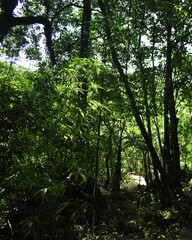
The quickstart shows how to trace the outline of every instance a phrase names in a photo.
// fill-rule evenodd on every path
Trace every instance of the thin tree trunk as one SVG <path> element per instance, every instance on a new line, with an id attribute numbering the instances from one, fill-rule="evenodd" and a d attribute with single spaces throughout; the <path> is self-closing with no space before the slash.
<path id="1" fill-rule="evenodd" d="M 149 178 L 149 182 L 152 182 L 153 178 L 152 180 L 151 168 L 151 164 L 150 161 L 151 163 L 150 159 L 151 161 L 150 157 L 150 153 L 148 153 L 147 156 L 147 163 Z"/>
<path id="2" fill-rule="evenodd" d="M 151 121 L 150 116 L 151 114 L 149 109 L 148 98 L 147 86 L 145 76 L 144 69 L 142 61 L 142 53 L 140 52 L 141 46 L 141 33 L 139 37 L 139 42 L 138 46 L 139 50 L 138 59 L 140 70 L 141 75 L 142 85 L 144 96 L 144 100 L 146 112 L 147 125 L 147 129 L 149 137 L 151 140 L 152 141 L 151 125 Z M 159 181 L 159 177 L 157 169 L 156 164 L 155 165 L 153 161 L 153 167 L 155 178 L 155 180 L 157 188 L 158 188 L 160 180 Z M 142 29 L 144 21 L 144 15 L 143 13 L 143 17 L 141 25 L 141 29 Z"/>
<path id="3" fill-rule="evenodd" d="M 146 159 L 147 152 L 143 151 L 143 158 L 144 164 L 145 178 L 146 183 L 148 186 L 150 181 L 149 180 L 149 175 L 147 165 L 147 157 Z"/>
<path id="4" fill-rule="evenodd" d="M 83 13 L 81 29 L 80 49 L 79 57 L 82 58 L 88 58 L 89 56 L 89 39 L 90 33 L 91 15 L 91 0 L 83 0 Z M 87 78 L 82 78 L 81 83 L 80 81 L 81 85 L 82 91 L 79 92 L 79 95 L 80 105 L 86 112 L 87 102 L 87 97 L 88 85 Z"/>
<path id="5" fill-rule="evenodd" d="M 148 133 L 150 138 L 152 138 L 151 130 L 150 109 L 149 111 L 148 96 L 147 85 L 145 75 L 143 64 L 142 57 L 141 46 L 141 42 L 142 32 L 140 32 L 138 46 L 138 59 L 140 70 L 140 72 L 142 83 L 143 92 L 144 96 L 144 100 L 146 112 L 147 126 Z M 142 30 L 144 25 L 145 13 L 144 9 L 140 28 Z"/>
<path id="6" fill-rule="evenodd" d="M 110 181 L 110 172 L 109 167 L 110 161 L 112 158 L 112 135 L 111 130 L 109 130 L 108 145 L 108 151 L 107 155 L 105 159 L 106 163 L 106 175 L 105 188 L 108 188 Z"/>
<path id="7" fill-rule="evenodd" d="M 140 71 L 141 75 L 142 85 L 144 96 L 144 100 L 146 112 L 147 126 L 148 133 L 150 138 L 152 138 L 151 129 L 151 125 L 150 114 L 151 116 L 148 103 L 148 96 L 146 82 L 144 71 L 143 65 L 142 63 L 141 56 L 139 56 L 139 61 Z"/>
<path id="8" fill-rule="evenodd" d="M 100 139 L 101 123 L 101 111 L 100 109 L 99 116 L 99 120 L 97 132 L 97 143 L 96 150 L 95 167 L 94 181 L 93 188 L 93 210 L 92 227 L 92 232 L 94 232 L 94 230 L 96 219 L 96 208 L 97 196 L 98 198 L 97 193 L 97 185 L 98 181 L 99 165 L 99 157 L 100 143 Z"/>
<path id="9" fill-rule="evenodd" d="M 180 193 L 181 193 L 180 174 L 180 157 L 178 139 L 178 135 L 177 130 L 178 120 L 176 116 L 175 103 L 173 90 L 172 73 L 172 49 L 171 36 L 172 26 L 169 22 L 167 25 L 167 64 L 166 81 L 166 85 L 167 97 L 168 105 L 170 116 L 170 141 L 169 146 L 170 152 L 169 156 L 170 158 L 168 163 L 168 167 L 169 177 L 171 180 L 171 188 L 174 194 L 175 192 Z"/>
<path id="10" fill-rule="evenodd" d="M 148 96 L 146 82 L 145 77 L 144 70 L 141 58 L 141 56 L 137 57 L 139 58 L 139 63 L 141 75 L 142 84 L 144 95 L 144 100 L 146 111 L 147 127 L 149 137 L 151 140 L 152 141 L 151 125 L 150 112 L 148 102 Z M 158 173 L 156 163 L 155 165 L 153 161 L 153 167 L 155 178 L 156 183 L 157 187 L 159 186 L 159 182 L 160 182 Z M 141 38 L 139 41 L 139 47 L 142 47 L 140 46 L 141 42 Z"/>
<path id="11" fill-rule="evenodd" d="M 102 116 L 102 112 L 100 109 L 99 114 L 98 120 L 97 133 L 97 143 L 96 150 L 95 167 L 94 185 L 93 188 L 93 213 L 92 226 L 92 230 L 94 233 L 94 228 L 96 220 L 96 203 L 98 198 L 97 193 L 98 173 L 99 175 L 99 156 L 100 146 L 101 128 Z M 103 101 L 103 90 L 101 87 L 100 94 L 100 102 L 102 105 Z M 103 88 L 103 76 L 101 76 L 101 85 Z"/>
<path id="12" fill-rule="evenodd" d="M 152 54 L 152 101 L 153 109 L 155 117 L 155 123 L 157 134 L 158 142 L 161 153 L 162 158 L 163 160 L 163 151 L 161 138 L 159 129 L 159 125 L 157 112 L 156 99 L 155 101 L 156 97 L 156 93 L 155 80 L 155 65 L 154 56 L 155 40 L 155 36 L 153 36 Z M 165 168 L 165 163 L 164 166 Z"/>
<path id="13" fill-rule="evenodd" d="M 120 124 L 120 134 L 118 143 L 117 156 L 117 160 L 116 162 L 113 182 L 113 190 L 114 194 L 118 194 L 120 190 L 121 173 L 121 162 L 122 146 L 123 134 L 125 126 L 125 120 L 122 124 L 122 128 L 121 125 L 121 121 Z"/>

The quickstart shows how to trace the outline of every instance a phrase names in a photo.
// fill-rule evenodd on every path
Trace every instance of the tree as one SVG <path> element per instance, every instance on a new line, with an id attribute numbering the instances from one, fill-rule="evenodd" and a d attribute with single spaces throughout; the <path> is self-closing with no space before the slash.
<path id="1" fill-rule="evenodd" d="M 173 156 L 173 160 L 172 164 L 174 164 L 176 170 L 173 172 L 169 171 L 168 175 L 163 167 L 156 151 L 152 142 L 152 139 L 150 135 L 147 131 L 142 121 L 136 101 L 134 95 L 127 77 L 124 72 L 123 68 L 118 58 L 117 53 L 112 36 L 112 32 L 109 17 L 109 13 L 111 9 L 109 10 L 108 6 L 103 1 L 97 0 L 103 15 L 105 23 L 106 35 L 109 43 L 114 64 L 116 67 L 120 75 L 123 82 L 132 107 L 133 113 L 151 154 L 153 159 L 153 163 L 154 169 L 158 168 L 157 169 L 161 175 L 163 205 L 167 206 L 167 205 L 171 204 L 172 200 L 176 198 L 176 193 L 180 193 L 181 186 L 180 183 L 180 171 L 179 150 L 177 132 L 177 125 L 178 121 L 176 117 L 174 98 L 173 85 L 172 81 L 171 58 L 172 58 L 170 41 L 171 35 L 171 19 L 169 13 L 166 18 L 166 13 L 164 9 L 167 3 L 162 3 L 161 13 L 163 14 L 164 18 L 163 26 L 167 27 L 167 47 L 166 56 L 167 62 L 166 67 L 167 71 L 165 84 L 165 109 L 164 107 L 165 115 L 165 142 L 164 147 L 167 148 L 166 146 L 169 145 L 168 140 L 170 136 L 168 129 L 168 122 L 167 116 L 170 111 L 171 131 L 171 136 L 172 142 L 171 146 L 175 149 L 171 153 Z M 170 11 L 174 11 L 178 3 L 169 6 Z M 164 155 L 165 158 L 169 158 L 170 150 L 169 147 Z M 143 87 L 145 99 L 147 96 L 144 81 L 143 83 Z M 139 58 L 141 72 L 143 72 L 143 68 L 141 58 Z M 157 170 L 155 172 L 157 184 L 159 182 Z M 171 183 L 171 179 L 167 185 L 167 180 L 173 178 L 174 184 Z M 147 115 L 149 120 L 149 114 L 147 109 Z M 146 104 L 147 107 L 147 101 L 145 100 Z M 167 99 L 169 95 L 169 101 Z M 165 164 L 169 165 L 168 163 Z M 169 21 L 169 23 L 166 22 Z"/>
<path id="2" fill-rule="evenodd" d="M 14 51 L 18 54 L 18 49 L 23 47 L 31 58 L 39 59 L 40 65 L 39 69 L 45 73 L 45 66 L 49 69 L 51 78 L 56 85 L 60 82 L 64 85 L 70 87 L 69 81 L 72 85 L 78 86 L 71 96 L 66 89 L 66 94 L 72 97 L 71 101 L 66 97 L 69 117 L 62 115 L 53 118 L 59 122 L 58 118 L 64 119 L 67 126 L 72 125 L 74 131 L 69 130 L 69 135 L 73 135 L 73 140 L 68 141 L 65 148 L 61 146 L 61 140 L 59 145 L 55 141 L 52 145 L 65 151 L 67 162 L 71 164 L 70 157 L 91 175 L 100 181 L 101 173 L 106 172 L 107 184 L 109 184 L 109 176 L 114 177 L 116 165 L 116 175 L 118 190 L 120 186 L 120 171 L 123 153 L 122 148 L 124 141 L 123 136 L 123 130 L 127 131 L 128 122 L 134 116 L 137 125 L 147 146 L 148 150 L 141 150 L 143 156 L 146 161 L 146 154 L 150 153 L 149 160 L 144 162 L 145 172 L 150 172 L 153 167 L 153 179 L 161 195 L 162 203 L 165 207 L 170 206 L 181 192 L 180 177 L 180 164 L 182 160 L 180 156 L 178 130 L 183 123 L 177 119 L 179 115 L 178 106 L 178 97 L 189 81 L 191 75 L 189 65 L 191 59 L 188 46 L 191 40 L 191 23 L 190 2 L 176 1 L 169 3 L 165 1 L 142 1 L 138 0 L 128 1 L 103 1 L 93 2 L 89 0 L 79 1 L 33 1 L 27 0 L 18 5 L 18 1 L 2 1 L 0 19 L 2 23 L 1 38 L 4 53 L 11 55 Z M 43 63 L 39 53 L 39 42 L 43 34 L 46 38 L 46 45 L 51 59 Z M 46 135 L 40 134 L 40 138 L 46 146 L 45 140 L 54 133 L 54 125 L 48 114 L 50 133 L 43 122 L 43 129 L 47 129 Z M 117 113 L 112 121 L 106 117 L 105 104 L 109 106 L 109 110 Z M 38 82 L 34 78 L 34 84 L 40 85 L 39 81 L 43 82 L 46 89 L 50 88 L 48 78 L 40 77 Z M 47 104 L 44 95 L 40 94 L 43 101 L 38 104 L 50 107 L 52 99 L 48 97 Z M 123 127 L 111 129 L 119 117 L 124 122 Z M 70 78 L 63 73 L 63 65 L 68 69 Z M 46 156 L 57 158 L 53 153 L 48 151 Z M 119 130 L 118 144 L 113 140 Z M 102 170 L 103 158 L 106 164 L 106 170 Z M 93 59 L 99 59 L 104 62 L 100 64 Z M 68 79 L 67 82 L 62 82 L 62 78 Z M 103 140 L 103 131 L 107 134 Z M 44 31 L 37 24 L 43 25 Z M 59 155 L 63 159 L 62 150 Z M 125 105 L 120 107 L 120 101 Z M 43 93 L 49 95 L 49 91 Z M 116 154 L 117 159 L 113 160 Z M 55 65 L 54 69 L 50 65 Z M 108 146 L 112 141 L 112 146 Z M 30 34 L 26 35 L 25 31 Z M 38 118 L 42 120 L 42 116 Z"/>
<path id="3" fill-rule="evenodd" d="M 171 2 L 156 0 L 144 1 L 138 0 L 122 1 L 110 0 L 106 1 L 76 0 L 6 1 L 1 1 L 0 21 L 2 26 L 0 30 L 1 52 L 11 57 L 19 55 L 19 50 L 24 51 L 28 58 L 38 60 L 38 69 L 33 71 L 15 66 L 13 60 L 9 63 L 0 62 L 0 132 L 0 156 L 1 160 L 0 171 L 0 219 L 8 223 L 9 238 L 28 239 L 56 239 L 97 238 L 97 227 L 99 227 L 99 239 L 103 229 L 121 233 L 120 239 L 128 237 L 122 234 L 134 229 L 133 233 L 140 229 L 138 239 L 143 238 L 147 227 L 145 207 L 150 205 L 150 219 L 163 220 L 167 212 L 158 211 L 157 217 L 154 210 L 161 202 L 161 207 L 166 209 L 174 204 L 181 205 L 184 172 L 190 173 L 191 166 L 191 89 L 192 61 L 190 44 L 191 40 L 191 1 L 175 0 Z M 127 189 L 130 171 L 144 176 L 148 185 L 145 189 L 139 187 L 132 192 Z M 40 45 L 45 43 L 46 49 L 44 58 Z M 112 234 L 106 238 L 115 239 L 119 237 Z M 155 239 L 161 237 L 156 231 Z M 168 208 L 171 215 L 174 208 Z M 136 211 L 138 219 L 134 215 Z"/>
<path id="4" fill-rule="evenodd" d="M 54 66 L 56 63 L 55 51 L 53 41 L 53 36 L 58 27 L 57 22 L 60 17 L 67 8 L 71 10 L 74 5 L 74 7 L 83 8 L 77 4 L 74 4 L 67 1 L 63 3 L 57 0 L 51 3 L 50 1 L 40 1 L 40 4 L 32 1 L 28 1 L 21 3 L 24 9 L 23 14 L 25 16 L 18 17 L 14 16 L 14 10 L 18 5 L 18 1 L 8 0 L 10 1 L 2 1 L 1 6 L 2 12 L 0 16 L 0 20 L 2 24 L 0 35 L 0 41 L 2 42 L 6 35 L 10 32 L 12 28 L 17 32 L 20 38 L 24 34 L 23 32 L 13 27 L 20 26 L 27 26 L 37 24 L 42 24 L 44 27 L 44 32 L 46 39 L 46 45 L 49 52 L 51 61 Z M 31 12 L 30 8 L 33 9 Z"/>
<path id="5" fill-rule="evenodd" d="M 84 0 L 83 3 L 83 14 L 81 27 L 81 31 L 80 48 L 80 52 L 79 57 L 82 58 L 88 58 L 89 56 L 89 37 L 90 33 L 91 15 L 91 0 Z M 81 79 L 80 82 L 82 86 L 81 88 L 82 90 L 79 94 L 80 106 L 86 110 L 87 100 L 87 79 Z"/>

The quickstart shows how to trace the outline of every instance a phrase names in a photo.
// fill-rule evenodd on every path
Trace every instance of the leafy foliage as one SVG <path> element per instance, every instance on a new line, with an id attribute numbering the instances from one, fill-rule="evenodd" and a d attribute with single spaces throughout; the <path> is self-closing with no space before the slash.
<path id="1" fill-rule="evenodd" d="M 2 1 L 0 13 L 2 52 L 13 59 L 19 56 L 20 51 L 25 52 L 27 58 L 37 61 L 38 69 L 33 71 L 17 67 L 12 63 L 0 62 L 0 172 L 0 235 L 5 229 L 4 239 L 171 239 L 176 238 L 180 229 L 191 221 L 191 211 L 188 207 L 191 203 L 190 191 L 191 185 L 191 94 L 191 1 L 143 1 L 139 0 L 125 1 L 92 1 L 90 28 L 90 34 L 87 38 L 89 48 L 85 49 L 91 59 L 79 58 L 82 41 L 83 22 L 86 1 L 38 1 L 24 0 L 22 1 Z M 148 185 L 145 189 L 139 185 L 135 190 L 126 189 L 129 171 L 144 176 Z M 174 191 L 182 180 L 183 193 Z M 178 139 L 173 137 L 173 126 L 177 127 Z M 173 144 L 178 143 L 180 152 L 176 155 Z M 10 10 L 5 3 L 12 3 L 18 7 Z M 180 172 L 175 170 L 176 158 L 178 162 Z M 175 113 L 170 111 L 173 102 Z"/>

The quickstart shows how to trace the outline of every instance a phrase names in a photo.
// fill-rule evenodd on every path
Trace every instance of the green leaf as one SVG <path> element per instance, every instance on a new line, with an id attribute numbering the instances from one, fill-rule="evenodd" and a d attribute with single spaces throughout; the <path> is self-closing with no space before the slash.
<path id="1" fill-rule="evenodd" d="M 69 201 L 64 202 L 58 207 L 56 211 L 56 215 L 60 214 L 61 212 L 71 205 L 71 201 L 72 199 L 67 200 Z"/>
<path id="2" fill-rule="evenodd" d="M 14 105 L 12 102 L 10 105 L 10 109 L 11 109 L 15 106 Z"/>
<path id="3" fill-rule="evenodd" d="M 69 219 L 70 223 L 75 217 L 78 212 L 78 210 L 77 210 L 75 211 L 74 211 L 70 217 L 70 221 Z"/>

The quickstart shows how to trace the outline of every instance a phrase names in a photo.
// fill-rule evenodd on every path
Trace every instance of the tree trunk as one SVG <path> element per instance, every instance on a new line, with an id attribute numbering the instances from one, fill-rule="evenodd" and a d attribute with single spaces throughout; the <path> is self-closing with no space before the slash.
<path id="1" fill-rule="evenodd" d="M 2 0 L 1 3 L 2 12 L 0 16 L 0 42 L 2 42 L 4 38 L 8 33 L 9 31 L 12 26 L 13 12 L 16 7 L 18 4 L 18 0 Z"/>
<path id="2" fill-rule="evenodd" d="M 139 48 L 138 59 L 142 83 L 143 92 L 144 96 L 144 102 L 146 111 L 147 127 L 148 135 L 152 142 L 151 124 L 151 114 L 149 109 L 148 98 L 147 84 L 146 83 L 145 74 L 142 59 L 142 54 L 140 48 L 141 50 L 141 35 L 140 33 L 139 39 L 138 50 Z M 157 167 L 154 161 L 153 162 L 153 167 L 155 178 L 156 185 L 158 188 L 160 182 L 158 173 L 157 168 Z M 142 29 L 144 22 L 144 15 L 143 13 L 143 18 L 141 24 L 141 29 Z"/>
<path id="3" fill-rule="evenodd" d="M 152 60 L 152 102 L 153 108 L 155 119 L 155 123 L 157 134 L 158 142 L 161 153 L 162 158 L 163 160 L 163 153 L 162 142 L 159 129 L 159 124 L 157 114 L 156 98 L 156 94 L 155 79 L 155 64 L 154 57 L 155 41 L 155 34 L 153 37 L 152 54 L 152 58 L 151 56 Z M 155 24 L 154 27 L 155 29 Z"/>
<path id="4" fill-rule="evenodd" d="M 90 33 L 91 15 L 91 0 L 83 0 L 83 15 L 81 29 L 80 49 L 80 53 L 79 56 L 81 58 L 88 58 L 89 56 L 89 39 Z M 88 92 L 87 80 L 88 79 L 84 78 L 80 80 L 81 86 L 79 87 L 83 90 L 79 92 L 79 97 L 80 105 L 86 112 L 87 102 L 87 90 Z"/>
<path id="5" fill-rule="evenodd" d="M 168 130 L 167 128 L 165 139 L 167 139 L 167 149 L 168 158 L 166 154 L 167 160 L 167 167 L 170 181 L 170 185 L 173 196 L 176 197 L 175 195 L 181 193 L 180 172 L 180 157 L 178 139 L 178 135 L 177 130 L 178 120 L 176 116 L 175 103 L 173 90 L 172 73 L 172 49 L 171 36 L 172 26 L 169 22 L 167 25 L 167 53 L 166 60 L 167 64 L 166 79 L 165 89 L 166 103 L 167 104 L 170 116 L 170 121 L 167 114 L 165 121 L 167 125 Z"/>
<path id="6" fill-rule="evenodd" d="M 96 220 L 96 213 L 97 215 L 96 208 L 96 203 L 98 199 L 97 189 L 99 169 L 99 158 L 100 144 L 101 130 L 102 116 L 102 112 L 100 109 L 98 118 L 97 135 L 97 143 L 96 150 L 95 167 L 95 171 L 93 189 L 93 211 L 92 226 L 92 230 L 94 233 L 94 229 Z M 102 105 L 103 101 L 103 89 L 101 89 L 100 92 L 100 102 Z M 101 85 L 103 88 L 103 76 L 101 76 Z"/>
<path id="7" fill-rule="evenodd" d="M 121 128 L 121 122 L 120 123 L 120 134 L 118 143 L 117 156 L 117 160 L 116 162 L 113 182 L 113 191 L 114 195 L 118 194 L 120 190 L 121 173 L 121 161 L 122 145 L 122 139 L 125 126 L 125 120 L 122 124 L 123 124 Z"/>
<path id="8" fill-rule="evenodd" d="M 153 178 L 152 179 L 151 167 L 151 163 L 150 159 L 151 161 L 150 157 L 150 153 L 148 153 L 147 156 L 147 163 L 149 178 L 149 182 L 152 182 Z"/>
<path id="9" fill-rule="evenodd" d="M 145 178 L 146 183 L 148 186 L 150 181 L 149 180 L 149 175 L 147 165 L 147 157 L 146 159 L 147 152 L 143 151 L 143 158 L 144 164 Z"/>
<path id="10" fill-rule="evenodd" d="M 91 15 L 91 0 L 83 0 L 83 15 L 81 28 L 81 32 L 80 49 L 80 58 L 88 58 L 89 54 L 89 37 L 90 33 Z"/>
<path id="11" fill-rule="evenodd" d="M 107 189 L 109 185 L 110 181 L 110 174 L 109 165 L 110 161 L 112 158 L 112 134 L 110 130 L 109 130 L 108 145 L 108 152 L 105 159 L 106 163 L 106 175 L 105 188 Z"/>

